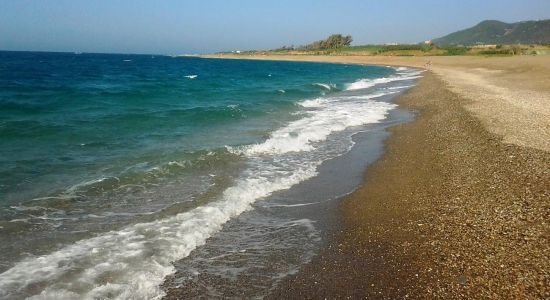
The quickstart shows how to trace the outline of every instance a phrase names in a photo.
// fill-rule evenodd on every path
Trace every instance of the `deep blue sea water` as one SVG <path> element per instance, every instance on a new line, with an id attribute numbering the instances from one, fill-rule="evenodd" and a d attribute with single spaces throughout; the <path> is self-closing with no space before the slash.
<path id="1" fill-rule="evenodd" d="M 253 203 L 316 176 L 321 163 L 346 153 L 353 145 L 351 135 L 368 125 L 383 121 L 396 105 L 379 99 L 408 88 L 419 75 L 418 71 L 402 68 L 297 62 L 225 60 L 149 55 L 135 55 L 11 52 L 0 52 L 0 252 L 0 298 L 31 296 L 47 297 L 132 298 L 152 298 L 164 295 L 160 285 L 165 277 L 175 272 L 171 262 L 184 258 L 222 229 L 226 222 L 251 209 Z M 276 223 L 272 228 L 299 226 L 313 230 L 310 223 L 295 220 L 290 223 Z M 31 275 L 39 269 L 40 276 Z"/>

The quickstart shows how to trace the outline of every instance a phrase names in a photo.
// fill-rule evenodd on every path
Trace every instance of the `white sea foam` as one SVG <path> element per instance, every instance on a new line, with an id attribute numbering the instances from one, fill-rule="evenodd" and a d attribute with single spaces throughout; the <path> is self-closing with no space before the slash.
<path id="1" fill-rule="evenodd" d="M 345 90 L 356 90 L 369 88 L 373 87 L 377 85 L 389 83 L 399 81 L 411 80 L 420 78 L 423 71 L 404 67 L 393 68 L 398 72 L 396 74 L 388 77 L 377 78 L 371 79 L 366 78 L 364 79 L 360 79 L 354 82 L 347 85 Z"/>
<path id="2" fill-rule="evenodd" d="M 110 179 L 107 177 L 103 177 L 101 178 L 95 179 L 87 181 L 81 182 L 72 186 L 67 189 L 67 193 L 71 194 L 72 193 L 78 190 L 83 187 L 90 186 L 95 184 L 100 183 L 104 181 Z M 118 181 L 119 181 L 119 178 L 117 177 L 110 177 L 112 178 Z"/>
<path id="3" fill-rule="evenodd" d="M 13 222 L 22 222 L 27 223 L 29 222 L 29 218 L 20 218 L 18 219 L 13 219 L 9 221 L 10 223 Z"/>
<path id="4" fill-rule="evenodd" d="M 326 98 L 320 97 L 321 98 L 317 98 L 305 100 L 299 103 L 300 106 L 308 108 L 312 108 L 321 107 L 326 105 L 331 102 L 334 102 L 335 100 L 330 98 Z M 378 93 L 368 94 L 366 95 L 348 96 L 345 97 L 346 100 L 368 100 L 378 98 L 387 95 L 396 93 L 398 92 L 380 92 Z M 336 98 L 336 101 L 337 101 L 342 98 Z"/>
<path id="5" fill-rule="evenodd" d="M 291 204 L 277 204 L 267 205 L 264 207 L 275 208 L 290 208 L 307 206 L 319 204 L 322 202 L 311 202 L 309 203 Z"/>
<path id="6" fill-rule="evenodd" d="M 336 85 L 332 83 L 315 83 L 312 85 L 318 86 L 330 91 L 331 90 L 335 89 L 336 87 Z"/>
<path id="7" fill-rule="evenodd" d="M 194 79 L 198 77 L 198 75 L 187 75 L 183 77 L 190 79 Z"/>
<path id="8" fill-rule="evenodd" d="M 377 98 L 388 95 L 397 93 L 399 92 L 390 91 L 386 91 L 384 92 L 380 92 L 364 95 L 350 96 L 346 97 L 347 99 L 360 100 L 368 100 Z"/>
<path id="9" fill-rule="evenodd" d="M 20 205 L 16 206 L 10 206 L 10 208 L 15 210 L 18 211 L 41 211 L 46 210 L 46 208 L 39 206 L 31 206 Z"/>
<path id="10" fill-rule="evenodd" d="M 286 126 L 275 131 L 271 135 L 265 142 L 244 147 L 230 148 L 233 153 L 250 155 L 279 154 L 290 152 L 310 151 L 314 149 L 314 143 L 325 140 L 331 133 L 343 130 L 349 127 L 372 123 L 376 123 L 384 119 L 389 110 L 397 105 L 369 100 L 369 96 L 365 95 L 359 99 L 353 97 L 343 97 L 321 98 L 311 100 L 307 100 L 301 103 L 302 106 L 317 109 L 310 112 L 307 117 L 292 122 Z"/>
<path id="11" fill-rule="evenodd" d="M 94 238 L 83 240 L 47 255 L 25 259 L 0 275 L 0 298 L 16 298 L 31 292 L 34 285 L 46 285 L 45 289 L 30 299 L 63 299 L 72 298 L 87 299 L 108 298 L 131 299 L 158 299 L 165 294 L 159 287 L 165 277 L 175 271 L 172 262 L 188 255 L 192 250 L 201 245 L 228 220 L 251 208 L 251 203 L 278 190 L 285 189 L 315 175 L 317 162 L 310 162 L 298 167 L 293 172 L 283 171 L 292 169 L 290 165 L 282 166 L 263 172 L 252 170 L 234 186 L 227 189 L 220 200 L 171 217 L 152 222 L 135 224 L 118 231 L 108 232 Z M 283 176 L 265 176 L 265 174 L 277 174 L 277 168 L 282 168 Z"/>
<path id="12" fill-rule="evenodd" d="M 408 88 L 413 87 L 413 85 L 406 85 L 402 86 L 389 87 L 386 89 L 393 90 L 405 89 Z"/>
<path id="13" fill-rule="evenodd" d="M 400 81 L 416 79 L 422 77 L 417 73 L 407 73 L 406 76 L 393 76 L 381 78 L 369 79 L 361 79 L 349 84 L 345 90 L 356 90 L 369 88 L 381 84 L 388 83 L 396 81 Z"/>
<path id="14" fill-rule="evenodd" d="M 299 104 L 304 107 L 311 107 L 309 108 L 315 107 L 319 107 L 327 103 L 328 100 L 324 98 L 316 98 L 314 99 L 306 100 L 300 103 Z"/>

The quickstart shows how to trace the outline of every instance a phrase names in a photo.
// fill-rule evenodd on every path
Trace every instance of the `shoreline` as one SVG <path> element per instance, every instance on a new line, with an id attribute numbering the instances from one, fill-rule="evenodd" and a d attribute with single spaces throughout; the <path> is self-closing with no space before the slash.
<path id="1" fill-rule="evenodd" d="M 548 184 L 550 177 L 544 166 L 550 163 L 549 152 L 502 143 L 502 139 L 484 129 L 481 123 L 461 106 L 469 101 L 447 89 L 444 83 L 432 74 L 427 74 L 416 86 L 398 100 L 400 104 L 419 113 L 413 122 L 392 128 L 383 157 L 368 168 L 362 186 L 340 203 L 339 212 L 343 225 L 342 231 L 335 234 L 328 246 L 296 275 L 287 279 L 267 299 L 330 298 L 433 298 L 514 298 L 535 299 L 548 297 L 550 282 L 548 275 L 550 247 L 548 243 Z"/>
<path id="2" fill-rule="evenodd" d="M 341 132 L 341 138 L 349 138 L 353 143 L 347 152 L 324 161 L 317 167 L 317 175 L 287 189 L 275 193 L 254 204 L 253 209 L 227 222 L 222 230 L 210 238 L 206 244 L 197 249 L 190 256 L 175 263 L 177 273 L 166 278 L 163 287 L 167 294 L 163 299 L 173 299 L 205 297 L 220 295 L 224 297 L 263 297 L 267 290 L 274 289 L 284 277 L 276 270 L 285 270 L 285 263 L 292 267 L 286 271 L 285 276 L 297 272 L 301 266 L 308 263 L 325 245 L 332 233 L 340 227 L 337 211 L 340 200 L 357 189 L 362 183 L 364 170 L 383 155 L 384 141 L 389 135 L 388 129 L 398 124 L 409 122 L 414 118 L 411 112 L 394 107 L 388 114 L 386 118 L 380 122 L 372 123 Z M 296 229 L 291 236 L 282 236 L 279 232 L 276 239 L 264 244 L 265 249 L 258 247 L 257 241 L 241 240 L 236 233 L 239 227 L 249 228 L 256 227 L 265 222 L 272 223 L 276 219 L 297 222 L 306 222 L 315 226 L 301 244 L 286 248 L 282 257 L 281 247 L 286 242 L 282 239 L 298 240 L 302 234 Z M 196 264 L 197 259 L 204 253 L 211 253 L 231 243 L 239 245 L 255 245 L 247 253 L 246 262 L 240 261 L 238 255 L 233 256 L 223 250 L 212 257 L 201 257 L 202 262 L 206 260 L 226 271 L 235 267 L 244 270 L 238 277 L 230 279 L 209 268 L 208 272 L 202 271 Z M 404 91 L 377 97 L 376 101 L 393 103 Z M 176 284 L 179 278 L 188 278 L 187 269 L 199 270 L 200 275 L 193 279 Z M 215 256 L 222 256 L 230 262 L 223 267 L 226 262 L 216 260 Z M 265 275 L 271 274 L 271 279 L 261 279 Z M 243 229 L 247 236 L 253 233 Z M 311 242 L 311 248 L 304 246 Z M 256 258 L 253 253 L 262 254 Z M 269 235 L 265 229 L 263 235 Z M 364 92 L 368 95 L 375 92 Z M 297 263 L 297 256 L 301 257 Z M 258 270 L 262 270 L 259 277 Z M 228 241 L 228 236 L 233 238 Z"/>
<path id="3" fill-rule="evenodd" d="M 412 123 L 392 127 L 383 157 L 367 169 L 364 181 L 358 190 L 341 201 L 338 213 L 344 226 L 314 260 L 281 284 L 266 298 L 404 298 L 515 298 L 536 299 L 550 297 L 550 251 L 548 218 L 550 214 L 550 176 L 546 167 L 550 164 L 548 106 L 550 69 L 537 63 L 548 61 L 550 57 L 480 58 L 440 58 L 417 84 L 397 101 L 406 108 L 419 112 Z M 360 63 L 422 67 L 418 64 L 429 58 L 379 58 L 374 62 L 370 58 L 328 57 L 284 57 L 283 60 Z M 276 60 L 280 57 L 261 57 Z"/>

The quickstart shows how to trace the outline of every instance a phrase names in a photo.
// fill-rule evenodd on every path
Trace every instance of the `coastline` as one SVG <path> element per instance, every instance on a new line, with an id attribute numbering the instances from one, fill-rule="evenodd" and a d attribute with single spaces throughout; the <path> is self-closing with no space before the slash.
<path id="1" fill-rule="evenodd" d="M 414 122 L 389 129 L 392 133 L 386 144 L 386 152 L 382 158 L 367 169 L 364 183 L 358 190 L 341 202 L 339 211 L 344 227 L 315 260 L 278 287 L 268 298 L 404 298 L 513 298 L 536 299 L 549 297 L 550 280 L 548 276 L 550 248 L 548 242 L 548 183 L 550 178 L 545 166 L 550 165 L 550 156 L 548 152 L 502 143 L 500 138 L 486 131 L 480 122 L 462 107 L 467 100 L 446 89 L 443 82 L 431 74 L 427 74 L 409 93 L 401 97 L 399 103 L 421 113 Z"/>
<path id="2" fill-rule="evenodd" d="M 434 59 L 432 70 L 412 89 L 397 100 L 400 104 L 419 113 L 414 122 L 392 128 L 383 157 L 367 169 L 364 182 L 358 190 L 341 201 L 338 212 L 344 225 L 342 231 L 335 234 L 328 246 L 309 264 L 303 267 L 299 273 L 286 279 L 268 298 L 357 298 L 361 297 L 384 298 L 450 298 L 515 298 L 536 299 L 550 297 L 550 251 L 548 218 L 550 214 L 549 189 L 550 176 L 547 169 L 550 164 L 548 118 L 548 67 L 536 65 L 549 57 L 535 58 L 527 57 L 490 59 L 461 57 Z M 400 65 L 418 67 L 426 58 L 378 58 L 376 62 L 368 58 L 330 57 L 299 58 L 295 60 Z"/>
<path id="3" fill-rule="evenodd" d="M 333 233 L 342 226 L 338 215 L 339 200 L 355 191 L 362 183 L 364 170 L 379 159 L 384 153 L 384 142 L 390 135 L 388 129 L 396 125 L 413 121 L 413 114 L 397 107 L 383 121 L 362 126 L 360 130 L 348 133 L 354 144 L 348 152 L 325 161 L 319 166 L 317 175 L 296 185 L 289 189 L 277 192 L 255 204 L 253 209 L 226 223 L 223 229 L 188 257 L 176 263 L 177 273 L 166 278 L 163 287 L 167 294 L 163 299 L 192 299 L 204 297 L 235 298 L 263 298 L 269 290 L 276 289 L 278 283 L 284 281 L 286 276 L 294 274 L 305 264 L 311 261 L 319 251 L 325 247 Z M 267 240 L 263 250 L 258 245 L 257 239 L 252 236 L 252 240 L 235 234 L 239 226 L 252 222 L 247 227 L 259 227 L 264 223 L 272 223 L 276 218 L 287 220 L 286 225 L 277 230 L 294 228 L 292 235 L 282 236 L 280 232 L 274 240 Z M 197 257 L 204 256 L 203 261 L 220 266 L 223 274 L 233 267 L 243 270 L 240 277 L 221 276 L 210 268 L 206 272 L 196 265 Z M 232 255 L 225 245 L 232 245 L 251 246 L 248 256 Z M 302 237 L 305 232 L 308 237 L 292 247 L 282 247 L 287 239 L 296 241 Z M 398 95 L 390 94 L 379 98 L 379 101 L 394 103 Z M 178 278 L 189 278 L 189 269 L 200 272 L 195 279 L 178 282 Z M 309 231 L 296 230 L 298 223 L 315 224 Z M 314 247 L 304 247 L 314 239 Z M 285 264 L 293 265 L 291 269 L 284 269 Z M 212 257 L 204 253 L 210 253 L 220 251 Z M 215 259 L 223 255 L 224 262 Z M 252 253 L 264 254 L 255 258 Z M 247 236 L 251 235 L 251 231 L 243 231 Z M 264 229 L 262 235 L 270 235 Z M 282 270 L 286 270 L 284 274 L 278 273 Z"/>

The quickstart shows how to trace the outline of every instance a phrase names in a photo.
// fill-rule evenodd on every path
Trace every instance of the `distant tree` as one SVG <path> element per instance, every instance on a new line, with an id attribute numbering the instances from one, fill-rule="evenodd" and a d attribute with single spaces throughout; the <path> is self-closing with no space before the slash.
<path id="1" fill-rule="evenodd" d="M 305 46 L 300 47 L 301 49 L 306 50 L 321 50 L 334 49 L 346 47 L 350 46 L 353 39 L 351 35 L 344 36 L 341 34 L 333 34 L 324 40 L 316 41 L 312 43 Z"/>
<path id="2" fill-rule="evenodd" d="M 522 50 L 520 45 L 513 45 L 511 48 L 512 54 L 515 55 L 520 55 L 522 51 Z"/>
<path id="3" fill-rule="evenodd" d="M 326 40 L 322 42 L 323 49 L 332 49 L 345 47 L 350 45 L 352 41 L 352 37 L 348 35 L 349 36 L 344 36 L 340 34 L 334 34 L 330 36 L 326 39 Z"/>
<path id="4" fill-rule="evenodd" d="M 349 47 L 353 41 L 353 39 L 351 35 L 348 35 L 344 37 L 343 45 L 347 47 Z"/>
<path id="5" fill-rule="evenodd" d="M 285 46 L 283 46 L 279 48 L 274 49 L 271 51 L 291 51 L 295 49 L 293 45 L 289 46 L 283 45 Z"/>

